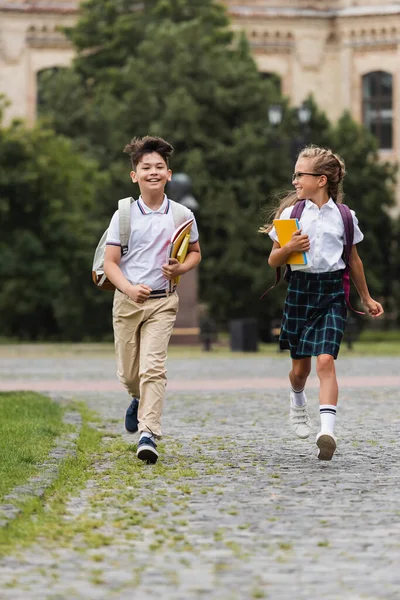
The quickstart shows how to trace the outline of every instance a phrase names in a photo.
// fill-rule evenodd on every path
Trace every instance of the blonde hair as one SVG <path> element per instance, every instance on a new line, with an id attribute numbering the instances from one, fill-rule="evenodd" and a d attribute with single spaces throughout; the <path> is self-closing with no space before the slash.
<path id="1" fill-rule="evenodd" d="M 298 155 L 298 159 L 304 158 L 313 160 L 315 172 L 324 174 L 327 178 L 327 187 L 328 195 L 337 203 L 342 203 L 344 195 L 343 192 L 343 179 L 346 173 L 345 164 L 343 160 L 339 155 L 335 154 L 329 149 L 319 147 L 314 145 L 311 145 L 304 148 Z M 283 192 L 278 198 L 279 202 L 277 207 L 275 206 L 270 213 L 268 220 L 270 221 L 260 228 L 260 233 L 268 233 L 273 227 L 272 223 L 273 219 L 279 218 L 285 208 L 295 205 L 299 200 L 295 191 L 288 192 Z"/>

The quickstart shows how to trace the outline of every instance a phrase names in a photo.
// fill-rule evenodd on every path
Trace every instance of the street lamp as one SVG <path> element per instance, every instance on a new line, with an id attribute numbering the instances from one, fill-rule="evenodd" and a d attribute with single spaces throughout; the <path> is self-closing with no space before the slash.
<path id="1" fill-rule="evenodd" d="M 309 123 L 311 116 L 311 110 L 308 104 L 304 102 L 297 110 L 298 119 L 301 125 L 305 126 Z"/>
<path id="2" fill-rule="evenodd" d="M 192 194 L 192 182 L 190 177 L 184 173 L 177 173 L 172 175 L 172 180 L 168 183 L 167 190 L 168 196 L 188 208 L 194 212 L 199 208 L 199 204 Z"/>
<path id="3" fill-rule="evenodd" d="M 298 127 L 298 131 L 297 135 L 295 134 L 291 141 L 291 152 L 292 162 L 296 162 L 299 152 L 308 144 L 309 132 L 309 125 L 312 113 L 311 109 L 308 103 L 305 100 L 296 110 L 295 108 L 295 113 L 297 117 Z"/>
<path id="4" fill-rule="evenodd" d="M 271 125 L 276 126 L 277 126 L 282 122 L 283 112 L 282 106 L 279 104 L 274 104 L 269 106 L 268 111 L 268 118 Z"/>
<path id="5" fill-rule="evenodd" d="M 172 335 L 172 343 L 181 344 L 199 344 L 199 320 L 198 297 L 198 269 L 193 269 L 187 273 L 182 277 L 178 287 L 178 292 L 180 300 L 180 307 Z M 168 184 L 166 190 L 168 197 L 183 205 L 194 212 L 199 208 L 199 204 L 192 194 L 192 182 L 190 177 L 184 173 L 177 173 L 172 175 L 172 179 Z"/>

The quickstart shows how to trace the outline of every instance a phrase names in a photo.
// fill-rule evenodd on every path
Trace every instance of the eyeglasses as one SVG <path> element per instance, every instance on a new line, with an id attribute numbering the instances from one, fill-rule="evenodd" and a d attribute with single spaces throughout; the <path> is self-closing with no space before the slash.
<path id="1" fill-rule="evenodd" d="M 298 180 L 305 175 L 315 176 L 319 176 L 324 175 L 320 173 L 316 173 L 298 172 L 294 172 L 292 176 L 292 181 L 296 180 L 294 179 Z"/>

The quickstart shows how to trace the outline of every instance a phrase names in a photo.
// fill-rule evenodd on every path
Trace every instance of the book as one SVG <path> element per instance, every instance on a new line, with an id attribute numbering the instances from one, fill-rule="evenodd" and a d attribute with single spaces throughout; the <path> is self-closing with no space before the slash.
<path id="1" fill-rule="evenodd" d="M 169 263 L 169 259 L 176 258 L 181 263 L 183 263 L 186 257 L 190 241 L 190 233 L 193 222 L 193 218 L 184 222 L 176 229 L 171 237 L 167 252 L 167 263 Z M 168 281 L 168 291 L 171 293 L 180 280 L 180 275 L 174 279 Z"/>
<path id="2" fill-rule="evenodd" d="M 297 218 L 291 218 L 287 219 L 275 219 L 273 222 L 278 238 L 279 243 L 281 247 L 287 244 L 292 238 L 293 233 L 300 228 L 299 222 Z M 293 252 L 289 257 L 286 264 L 304 266 L 308 264 L 307 256 L 306 252 Z"/>

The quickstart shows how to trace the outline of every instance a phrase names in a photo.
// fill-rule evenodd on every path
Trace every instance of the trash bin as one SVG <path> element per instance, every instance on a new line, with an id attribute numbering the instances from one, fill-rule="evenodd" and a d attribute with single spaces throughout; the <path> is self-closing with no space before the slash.
<path id="1" fill-rule="evenodd" d="M 230 343 L 232 351 L 257 352 L 258 350 L 258 324 L 256 319 L 247 318 L 230 321 Z"/>

